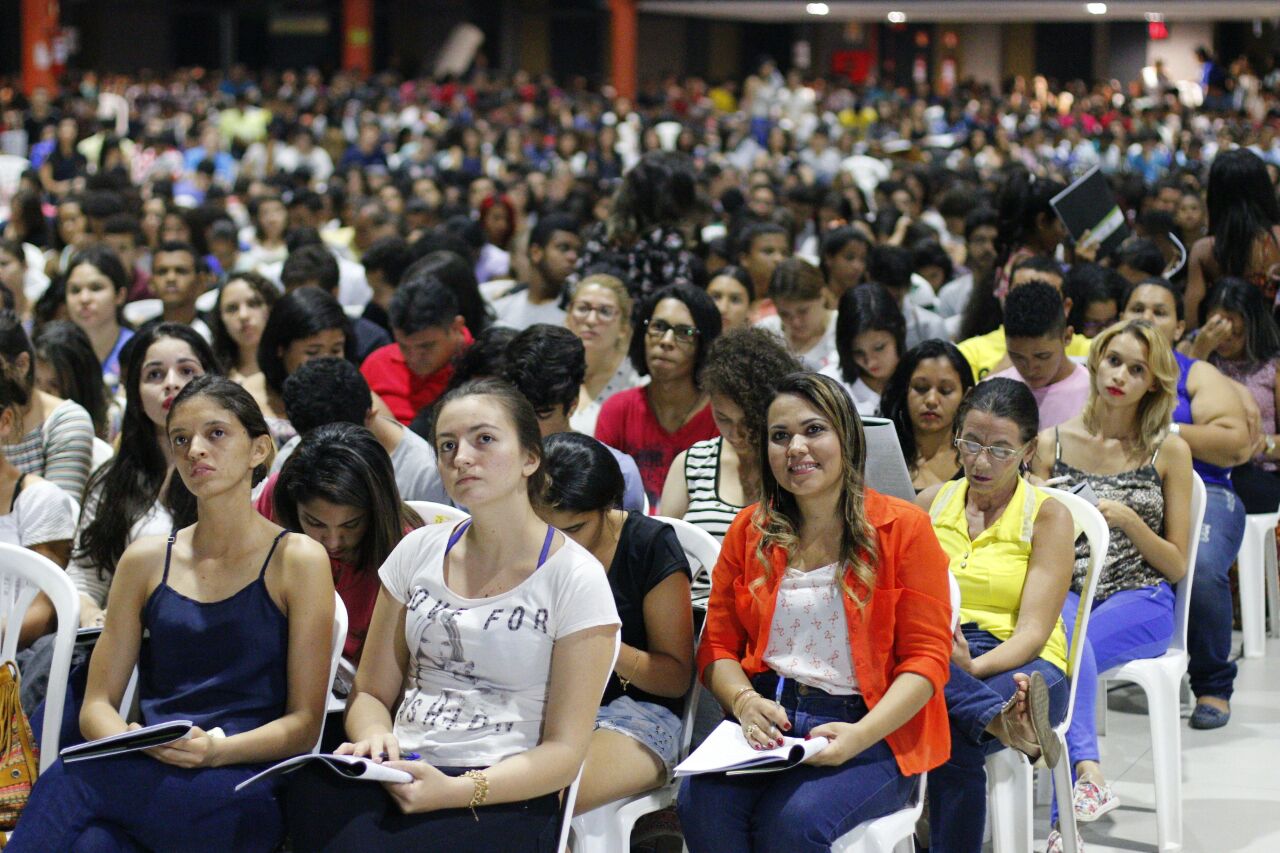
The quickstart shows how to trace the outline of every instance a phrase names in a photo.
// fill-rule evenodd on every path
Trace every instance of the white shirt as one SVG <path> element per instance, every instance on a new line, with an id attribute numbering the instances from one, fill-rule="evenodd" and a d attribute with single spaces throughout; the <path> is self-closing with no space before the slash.
<path id="1" fill-rule="evenodd" d="M 24 479 L 23 487 L 8 513 L 0 516 L 0 542 L 27 548 L 46 543 L 70 540 L 74 537 L 79 508 L 78 504 L 60 487 L 46 480 L 36 480 L 28 477 Z"/>
<path id="2" fill-rule="evenodd" d="M 839 312 L 830 311 L 827 327 L 822 337 L 807 351 L 799 353 L 792 350 L 784 335 L 781 318 L 776 314 L 770 315 L 755 323 L 756 327 L 772 332 L 782 338 L 788 349 L 808 369 L 819 373 L 830 364 L 838 362 L 835 331 Z"/>
<path id="3" fill-rule="evenodd" d="M 806 572 L 789 567 L 780 583 L 764 661 L 770 669 L 782 676 L 836 695 L 851 695 L 858 692 L 858 682 L 853 668 L 847 624 L 842 599 L 843 593 L 835 581 L 835 563 Z"/>
<path id="4" fill-rule="evenodd" d="M 97 603 L 99 607 L 105 607 L 113 573 L 99 570 L 98 566 L 86 560 L 73 558 L 67 568 L 67 573 L 79 591 Z M 145 536 L 168 535 L 173 527 L 173 519 L 161 500 L 157 500 L 155 504 L 134 523 L 130 530 L 126 546 Z M 96 515 L 101 493 L 100 486 L 86 497 L 77 534 L 76 551 L 80 546 L 79 538 Z"/>
<path id="5" fill-rule="evenodd" d="M 860 378 L 851 384 L 845 380 L 838 360 L 820 370 L 820 374 L 836 380 L 846 391 L 855 404 L 855 408 L 861 416 L 874 416 L 879 408 L 881 395 L 875 391 Z"/>
<path id="6" fill-rule="evenodd" d="M 411 532 L 400 542 L 378 573 L 387 592 L 406 608 L 405 631 L 409 654 L 404 693 L 395 718 L 394 733 L 403 751 L 418 751 L 434 766 L 488 766 L 539 744 L 543 730 L 552 652 L 555 640 L 589 628 L 620 624 L 607 576 L 599 562 L 587 551 L 567 538 L 542 566 L 512 590 L 484 599 L 464 599 L 444 585 L 444 556 L 453 525 L 435 523 Z"/>

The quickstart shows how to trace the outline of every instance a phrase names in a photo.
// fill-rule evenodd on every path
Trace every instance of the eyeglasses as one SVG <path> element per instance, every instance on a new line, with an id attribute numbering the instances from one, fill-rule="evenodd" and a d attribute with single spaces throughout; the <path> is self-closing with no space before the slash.
<path id="1" fill-rule="evenodd" d="M 700 334 L 699 330 L 693 326 L 685 324 L 679 324 L 673 325 L 664 320 L 658 319 L 652 319 L 645 322 L 646 333 L 649 338 L 656 341 L 665 337 L 668 332 L 673 332 L 676 343 L 687 346 L 693 346 Z"/>
<path id="2" fill-rule="evenodd" d="M 594 312 L 602 322 L 610 322 L 619 316 L 619 308 L 607 305 L 595 305 L 578 301 L 571 306 L 570 311 L 577 319 L 586 320 Z"/>
<path id="3" fill-rule="evenodd" d="M 1023 448 L 1012 448 L 1000 446 L 986 446 L 974 441 L 956 438 L 953 445 L 963 454 L 975 458 L 980 454 L 985 451 L 993 461 L 1006 462 L 1012 460 L 1022 452 Z"/>

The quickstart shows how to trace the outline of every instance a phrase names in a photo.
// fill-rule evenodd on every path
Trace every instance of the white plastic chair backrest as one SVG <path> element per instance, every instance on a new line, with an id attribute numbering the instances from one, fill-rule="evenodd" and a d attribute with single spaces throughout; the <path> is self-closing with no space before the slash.
<path id="1" fill-rule="evenodd" d="M 578 772 L 561 801 L 561 824 L 557 849 L 558 853 L 567 853 L 577 795 L 584 767 L 580 766 Z M 606 677 L 605 683 L 601 687 L 601 698 L 615 667 L 621 648 L 621 634 L 620 629 L 615 635 L 614 651 L 609 670 L 610 676 Z"/>
<path id="2" fill-rule="evenodd" d="M 334 680 L 346 641 L 349 623 L 347 610 L 340 596 L 335 592 L 334 596 L 335 604 L 333 629 L 331 636 L 331 658 L 328 673 L 328 679 L 325 694 L 327 707 L 327 698 L 331 693 Z M 323 722 L 322 720 L 321 732 L 314 747 L 311 751 L 315 753 L 319 752 L 323 736 Z"/>
<path id="3" fill-rule="evenodd" d="M 1068 720 L 1073 706 L 1079 679 L 1074 677 L 1085 638 L 1098 582 L 1110 543 L 1110 528 L 1098 509 L 1078 495 L 1057 489 L 1042 487 L 1045 492 L 1061 503 L 1070 511 L 1077 537 L 1082 532 L 1089 543 L 1090 555 L 1085 585 L 1079 604 L 1068 650 L 1067 672 L 1070 682 L 1068 708 Z"/>
<path id="4" fill-rule="evenodd" d="M 456 507 L 446 504 L 428 501 L 406 501 L 405 503 L 421 516 L 425 524 L 431 524 L 460 521 L 466 519 L 469 515 Z"/>
<path id="5" fill-rule="evenodd" d="M 668 524 L 675 530 L 677 537 L 690 563 L 691 574 L 695 581 L 704 575 L 710 575 L 719 556 L 720 546 L 713 536 L 703 529 L 687 521 L 663 516 L 652 516 L 656 520 Z"/>
<path id="6" fill-rule="evenodd" d="M 114 457 L 115 451 L 112 445 L 102 439 L 95 436 L 92 443 L 91 472 L 95 472 Z"/>
<path id="7" fill-rule="evenodd" d="M 695 638 L 693 650 L 694 654 L 693 675 L 690 688 L 686 697 L 681 721 L 682 725 L 681 745 L 678 759 L 683 760 L 689 754 L 696 723 L 697 713 L 702 686 L 698 677 L 697 660 L 697 653 L 703 638 L 706 628 L 705 618 Z"/>
<path id="8" fill-rule="evenodd" d="M 53 656 L 48 680 L 46 710 L 41 738 L 40 771 L 44 770 L 57 759 L 62 713 L 76 633 L 79 626 L 80 599 L 76 588 L 66 573 L 54 563 L 36 552 L 15 545 L 0 543 L 0 614 L 3 618 L 3 638 L 0 642 L 0 661 L 15 660 L 23 616 L 38 593 L 43 592 L 53 604 L 57 619 Z"/>
<path id="9" fill-rule="evenodd" d="M 1185 652 L 1189 613 L 1190 599 L 1207 497 L 1206 489 L 1202 479 L 1197 473 L 1193 472 L 1190 523 L 1190 540 L 1187 553 L 1187 570 L 1182 580 L 1175 587 L 1174 633 L 1169 646 L 1170 651 Z"/>
<path id="10" fill-rule="evenodd" d="M 958 627 L 961 615 L 961 592 L 958 582 L 952 573 L 948 570 L 947 575 L 949 583 L 950 595 L 950 599 L 952 610 L 951 630 L 953 635 Z"/>

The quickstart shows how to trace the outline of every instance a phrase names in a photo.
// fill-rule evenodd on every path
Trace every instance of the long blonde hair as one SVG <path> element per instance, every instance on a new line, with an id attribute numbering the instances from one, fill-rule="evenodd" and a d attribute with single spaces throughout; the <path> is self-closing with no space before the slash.
<path id="1" fill-rule="evenodd" d="M 840 562 L 866 590 L 861 595 L 847 579 L 844 571 L 837 572 L 838 582 L 843 592 L 860 608 L 865 606 L 874 590 L 876 577 L 877 543 L 875 532 L 866 518 L 864 505 L 866 444 L 862 423 L 849 397 L 840 384 L 828 377 L 808 372 L 796 372 L 783 377 L 775 388 L 774 399 L 783 394 L 795 395 L 805 400 L 830 422 L 841 443 L 843 481 L 837 510 L 843 522 L 839 554 Z M 773 569 L 767 552 L 773 547 L 781 548 L 790 557 L 799 542 L 798 529 L 802 521 L 796 497 L 777 482 L 769 462 L 769 437 L 767 427 L 759 437 L 761 481 L 761 500 L 751 522 L 762 533 L 755 552 L 764 574 L 750 585 L 753 592 L 771 579 Z"/>
<path id="2" fill-rule="evenodd" d="M 1097 399 L 1098 393 L 1096 378 L 1097 370 L 1110 343 L 1119 336 L 1128 334 L 1146 346 L 1146 363 L 1157 383 L 1139 403 L 1137 435 L 1133 439 L 1133 444 L 1144 456 L 1153 453 L 1166 432 L 1177 404 L 1177 388 L 1180 371 L 1170 343 L 1161 332 L 1145 320 L 1120 321 L 1109 327 L 1094 338 L 1089 352 L 1088 363 L 1091 379 L 1088 398 L 1083 413 L 1083 424 L 1090 433 L 1096 433 L 1098 429 Z"/>

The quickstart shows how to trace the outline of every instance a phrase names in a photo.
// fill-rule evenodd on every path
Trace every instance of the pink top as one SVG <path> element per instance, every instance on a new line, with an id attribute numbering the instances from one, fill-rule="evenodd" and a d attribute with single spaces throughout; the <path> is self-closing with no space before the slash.
<path id="1" fill-rule="evenodd" d="M 1069 420 L 1082 411 L 1088 399 L 1091 375 L 1085 367 L 1079 364 L 1074 364 L 1074 370 L 1067 378 L 1040 388 L 1030 388 L 1039 408 L 1040 418 L 1039 430 L 1043 430 L 1056 426 Z M 1011 367 L 987 377 L 987 380 L 996 377 L 1003 377 L 1023 381 L 1016 368 Z"/>

